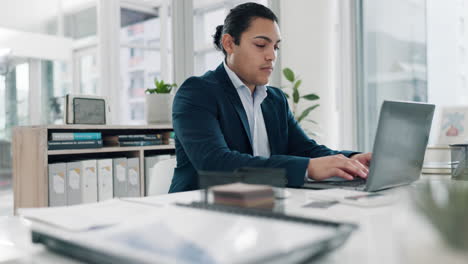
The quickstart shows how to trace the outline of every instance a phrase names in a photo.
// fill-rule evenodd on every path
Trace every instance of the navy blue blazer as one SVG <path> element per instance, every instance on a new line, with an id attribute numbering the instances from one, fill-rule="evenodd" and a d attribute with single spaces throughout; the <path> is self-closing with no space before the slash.
<path id="1" fill-rule="evenodd" d="M 169 192 L 178 192 L 199 189 L 197 170 L 214 171 L 232 171 L 241 167 L 285 168 L 289 187 L 299 187 L 303 185 L 305 174 L 310 158 L 339 154 L 349 156 L 355 152 L 343 151 L 335 151 L 317 143 L 305 134 L 291 113 L 286 97 L 280 89 L 272 87 L 267 87 L 267 96 L 261 105 L 269 141 L 271 154 L 270 158 L 253 156 L 250 131 L 247 117 L 240 98 L 225 70 L 222 63 L 215 71 L 209 71 L 200 77 L 192 77 L 186 80 L 180 87 L 174 99 L 173 106 L 173 126 L 175 134 L 175 143 L 177 162 Z"/>

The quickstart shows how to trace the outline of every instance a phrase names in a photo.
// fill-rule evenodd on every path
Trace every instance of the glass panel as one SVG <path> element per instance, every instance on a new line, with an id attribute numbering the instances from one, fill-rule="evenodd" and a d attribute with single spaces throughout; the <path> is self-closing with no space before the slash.
<path id="1" fill-rule="evenodd" d="M 79 67 L 79 72 L 80 90 L 80 94 L 89 95 L 96 95 L 98 91 L 97 92 L 98 73 L 97 64 L 97 60 L 95 51 L 93 51 L 78 57 L 80 58 L 78 59 Z"/>
<path id="2" fill-rule="evenodd" d="M 468 46 L 468 38 L 466 25 L 468 18 L 468 5 L 466 0 L 458 0 L 434 1 L 427 1 L 427 36 L 428 47 L 427 51 L 428 61 L 428 101 L 437 105 L 433 122 L 432 131 L 429 140 L 429 145 L 438 145 L 442 144 L 439 137 L 441 132 L 442 112 L 445 106 L 466 106 L 468 101 L 468 88 L 466 78 L 468 75 L 468 60 L 467 56 Z"/>
<path id="3" fill-rule="evenodd" d="M 97 31 L 97 10 L 95 6 L 80 10 L 76 11 L 70 14 L 66 14 L 64 20 L 64 30 L 65 36 L 77 39 L 96 35 Z"/>
<path id="4" fill-rule="evenodd" d="M 396 100 L 427 101 L 426 23 L 426 0 L 399 0 L 395 1 L 375 0 L 362 0 L 362 47 L 361 54 L 363 63 L 360 76 L 362 85 L 358 85 L 359 129 L 359 148 L 364 151 L 371 151 L 376 131 L 380 106 L 384 100 Z"/>
<path id="5" fill-rule="evenodd" d="M 140 124 L 145 123 L 145 89 L 154 87 L 154 78 L 161 79 L 161 64 L 160 66 L 161 56 L 159 50 L 153 50 L 133 48 L 121 48 L 121 73 L 123 84 L 123 92 L 121 95 L 121 111 L 123 112 L 122 119 L 123 123 Z"/>
<path id="6" fill-rule="evenodd" d="M 27 63 L 23 63 L 16 66 L 16 91 L 17 101 L 16 99 L 17 105 L 17 122 L 10 124 L 13 125 L 29 125 L 29 106 L 28 102 L 29 94 L 29 66 Z"/>
<path id="7" fill-rule="evenodd" d="M 221 52 L 216 50 L 213 43 L 212 36 L 215 32 L 216 26 L 223 24 L 226 16 L 229 10 L 239 4 L 247 2 L 256 2 L 267 6 L 268 1 L 266 0 L 249 1 L 229 0 L 194 0 L 194 47 L 194 71 L 195 75 L 201 75 L 207 71 L 216 68 L 223 60 L 224 56 Z"/>
<path id="8" fill-rule="evenodd" d="M 11 161 L 11 141 L 6 139 L 6 113 L 5 82 L 6 80 L 4 75 L 0 75 L 0 190 L 10 188 L 11 184 L 11 170 L 12 166 Z"/>
<path id="9" fill-rule="evenodd" d="M 149 13 L 123 8 L 121 10 L 121 29 L 120 33 L 121 49 L 120 56 L 122 88 L 120 95 L 121 118 L 120 123 L 129 124 L 145 124 L 145 89 L 154 87 L 154 79 L 158 78 L 170 83 L 173 79 L 172 68 L 172 60 L 171 27 L 169 14 L 167 5 L 155 8 L 155 13 Z M 163 12 L 165 7 L 168 12 Z"/>
<path id="10" fill-rule="evenodd" d="M 6 79 L 4 75 L 0 75 L 0 139 L 5 139 L 6 137 L 6 132 L 5 128 L 6 122 L 6 84 Z"/>
<path id="11" fill-rule="evenodd" d="M 67 93 L 71 93 L 72 80 L 71 77 L 71 68 L 69 63 L 57 61 L 42 61 L 42 73 L 43 95 L 43 103 L 45 111 L 43 111 L 43 119 L 48 124 L 64 124 L 64 97 Z"/>

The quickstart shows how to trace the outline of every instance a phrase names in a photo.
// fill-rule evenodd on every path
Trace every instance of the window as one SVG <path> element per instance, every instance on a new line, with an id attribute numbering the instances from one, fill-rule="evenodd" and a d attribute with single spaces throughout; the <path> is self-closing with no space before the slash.
<path id="1" fill-rule="evenodd" d="M 97 85 L 98 81 L 98 76 L 96 48 L 92 48 L 76 52 L 76 56 L 75 59 L 78 64 L 77 68 L 78 72 L 79 80 L 79 94 L 88 95 L 94 95 L 99 94 Z"/>
<path id="2" fill-rule="evenodd" d="M 164 4 L 159 7 L 149 8 L 146 13 L 140 8 L 133 9 L 130 7 L 121 8 L 120 53 L 120 69 L 122 84 L 120 98 L 120 102 L 121 113 L 120 122 L 126 124 L 145 124 L 145 89 L 154 87 L 154 78 L 164 79 L 167 82 L 172 82 L 171 41 L 170 31 L 171 33 L 168 11 L 169 7 Z"/>
<path id="3" fill-rule="evenodd" d="M 381 105 L 384 100 L 399 100 L 420 101 L 424 102 L 428 100 L 427 65 L 426 52 L 427 48 L 426 33 L 426 0 L 409 1 L 405 0 L 392 1 L 376 0 L 359 0 L 362 23 L 359 28 L 360 34 L 358 38 L 362 44 L 361 48 L 358 52 L 362 62 L 358 73 L 360 84 L 357 88 L 358 122 L 358 140 L 359 148 L 364 151 L 371 151 L 377 127 L 378 117 Z"/>
<path id="4" fill-rule="evenodd" d="M 215 69 L 222 61 L 224 57 L 223 53 L 215 49 L 213 42 L 212 36 L 215 32 L 216 26 L 223 24 L 224 20 L 230 9 L 241 3 L 250 2 L 256 2 L 267 6 L 267 0 L 250 1 L 228 0 L 193 0 L 194 16 L 194 63 L 194 75 L 201 75 L 207 71 Z"/>

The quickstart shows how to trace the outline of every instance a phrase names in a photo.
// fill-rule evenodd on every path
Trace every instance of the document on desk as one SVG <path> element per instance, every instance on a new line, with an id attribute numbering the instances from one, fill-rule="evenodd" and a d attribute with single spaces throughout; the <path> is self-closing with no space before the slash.
<path id="1" fill-rule="evenodd" d="M 307 198 L 308 202 L 303 207 L 308 207 L 309 202 L 320 201 L 331 201 L 351 205 L 365 207 L 373 207 L 382 206 L 394 203 L 397 199 L 396 196 L 388 193 L 384 194 L 380 193 L 373 193 L 360 191 L 341 189 L 328 189 L 309 191 L 307 194 Z"/>
<path id="2" fill-rule="evenodd" d="M 115 225 L 132 218 L 137 218 L 146 215 L 153 206 L 129 202 L 118 199 L 113 199 L 97 203 L 58 207 L 40 208 L 18 209 L 19 215 L 25 218 L 69 231 L 84 231 L 111 226 Z"/>
<path id="3" fill-rule="evenodd" d="M 110 228 L 98 229 L 93 231 L 76 233 L 64 232 L 59 233 L 33 229 L 33 242 L 42 243 L 56 251 L 66 254 L 72 254 L 74 249 L 79 250 L 81 258 L 86 261 L 97 262 L 105 258 L 108 263 L 249 263 L 267 262 L 286 263 L 298 262 L 299 257 L 305 258 L 315 253 L 322 252 L 333 244 L 340 246 L 351 232 L 343 232 L 343 228 L 335 228 L 331 225 L 313 225 L 297 222 L 292 222 L 223 213 L 212 211 L 181 207 L 168 205 L 148 212 L 144 217 L 135 218 Z M 83 254 L 87 249 L 94 254 Z"/>

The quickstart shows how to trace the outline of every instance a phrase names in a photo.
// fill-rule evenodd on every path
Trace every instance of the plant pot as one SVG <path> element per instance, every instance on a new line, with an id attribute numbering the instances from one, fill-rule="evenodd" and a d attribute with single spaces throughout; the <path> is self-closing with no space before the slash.
<path id="1" fill-rule="evenodd" d="M 148 124 L 172 124 L 172 110 L 173 94 L 146 94 L 146 119 Z"/>

